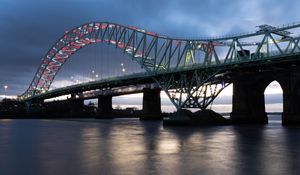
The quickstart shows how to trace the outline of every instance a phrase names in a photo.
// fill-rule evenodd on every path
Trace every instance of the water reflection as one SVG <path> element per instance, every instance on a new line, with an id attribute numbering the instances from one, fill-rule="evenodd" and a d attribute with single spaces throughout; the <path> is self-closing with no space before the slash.
<path id="1" fill-rule="evenodd" d="M 237 171 L 238 172 L 237 174 L 243 173 L 244 174 L 261 174 L 263 170 L 262 157 L 260 156 L 264 156 L 264 152 L 262 150 L 264 138 L 264 133 L 266 128 L 263 126 L 245 126 L 241 127 L 239 126 L 237 127 L 233 127 L 233 130 L 236 135 L 237 138 L 235 143 L 233 144 L 237 147 L 234 149 L 236 153 L 236 159 L 235 161 L 241 163 L 234 167 Z M 240 162 L 246 162 L 244 163 L 240 164 L 242 163 Z"/>
<path id="2" fill-rule="evenodd" d="M 285 144 L 285 152 L 280 152 L 281 154 L 285 154 L 285 158 L 286 157 L 283 161 L 285 162 L 285 167 L 282 167 L 282 171 L 284 171 L 284 169 L 288 169 L 288 172 L 291 174 L 299 174 L 300 170 L 299 164 L 300 160 L 299 151 L 300 140 L 296 138 L 300 138 L 300 136 L 299 127 L 291 127 L 289 128 L 284 128 L 283 133 L 283 141 Z"/>
<path id="3" fill-rule="evenodd" d="M 170 139 L 161 139 L 163 140 L 159 140 L 158 144 L 157 153 L 160 154 L 165 154 L 178 153 L 180 150 L 180 146 L 178 140 Z"/>
<path id="4" fill-rule="evenodd" d="M 112 162 L 111 163 L 118 172 L 124 172 L 124 174 L 132 174 L 132 172 L 136 172 L 138 174 L 142 174 L 143 164 L 145 160 L 145 154 L 146 150 L 144 137 L 144 132 L 141 127 L 134 125 L 127 124 L 118 124 L 113 127 L 111 136 L 108 140 L 111 150 L 110 154 L 112 158 Z"/>
<path id="5" fill-rule="evenodd" d="M 80 143 L 80 153 L 81 158 L 80 159 L 82 163 L 80 165 L 84 166 L 87 174 L 94 171 L 98 169 L 98 162 L 104 162 L 103 157 L 106 157 L 103 153 L 107 152 L 106 148 L 108 148 L 107 145 L 103 144 L 106 143 L 101 139 L 100 134 L 101 136 L 100 129 L 97 127 L 86 127 L 81 130 L 81 136 L 80 140 L 82 140 Z M 105 150 L 100 150 L 100 148 L 102 148 Z"/>
<path id="6" fill-rule="evenodd" d="M 299 128 L 285 128 L 275 122 L 268 126 L 263 127 L 253 126 L 226 126 L 191 128 L 163 127 L 161 122 L 143 122 L 132 119 L 116 119 L 114 120 L 76 120 L 72 121 L 50 120 L 22 120 L 0 121 L 0 174 L 102 174 L 202 174 L 299 174 L 300 154 Z"/>

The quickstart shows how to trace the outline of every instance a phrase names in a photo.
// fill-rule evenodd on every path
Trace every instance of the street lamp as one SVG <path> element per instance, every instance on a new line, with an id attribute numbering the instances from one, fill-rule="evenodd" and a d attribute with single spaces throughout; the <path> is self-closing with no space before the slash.
<path id="1" fill-rule="evenodd" d="M 123 63 L 121 63 L 121 71 L 124 73 L 126 70 Z"/>
<path id="2" fill-rule="evenodd" d="M 6 98 L 7 88 L 8 90 L 8 85 L 4 85 L 4 93 L 5 91 L 4 100 Z"/>

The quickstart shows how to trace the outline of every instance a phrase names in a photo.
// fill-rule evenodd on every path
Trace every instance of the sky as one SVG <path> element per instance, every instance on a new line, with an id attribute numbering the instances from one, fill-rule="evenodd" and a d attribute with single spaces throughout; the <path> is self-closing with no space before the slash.
<path id="1" fill-rule="evenodd" d="M 299 8 L 300 2 L 295 0 L 250 0 L 167 0 L 69 0 L 0 0 L 0 58 L 1 62 L 0 67 L 0 97 L 5 94 L 3 86 L 8 85 L 7 95 L 18 95 L 23 93 L 29 85 L 40 63 L 41 59 L 46 53 L 51 46 L 56 41 L 63 35 L 64 31 L 71 29 L 76 26 L 93 21 L 107 21 L 127 25 L 134 26 L 168 36 L 172 37 L 191 38 L 198 38 L 208 36 L 215 36 L 256 30 L 256 26 L 261 24 L 280 25 L 300 21 Z"/>

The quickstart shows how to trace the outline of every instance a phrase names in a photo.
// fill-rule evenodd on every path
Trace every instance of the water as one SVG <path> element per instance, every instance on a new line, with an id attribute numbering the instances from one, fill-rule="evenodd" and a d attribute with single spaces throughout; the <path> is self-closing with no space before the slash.
<path id="1" fill-rule="evenodd" d="M 282 127 L 278 121 L 279 117 L 274 116 L 268 126 L 224 126 L 193 128 L 169 127 L 163 127 L 161 122 L 143 122 L 133 119 L 96 120 L 92 119 L 56 120 L 0 120 L 0 175 L 12 175 L 16 174 L 25 175 L 35 174 L 40 175 L 63 175 L 67 174 L 78 175 L 89 174 L 93 175 L 106 174 L 162 174 L 166 175 L 201 174 L 209 174 L 214 175 L 227 174 L 300 174 L 300 128 L 294 127 Z"/>

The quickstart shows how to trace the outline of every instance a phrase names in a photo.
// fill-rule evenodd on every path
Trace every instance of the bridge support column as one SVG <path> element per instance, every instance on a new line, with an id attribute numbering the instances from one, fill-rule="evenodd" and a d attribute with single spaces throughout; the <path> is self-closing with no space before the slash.
<path id="1" fill-rule="evenodd" d="M 143 91 L 143 114 L 140 118 L 140 120 L 160 120 L 162 119 L 161 110 L 161 101 L 160 94 L 161 90 L 160 89 L 156 89 L 152 90 L 153 89 L 144 88 Z"/>
<path id="2" fill-rule="evenodd" d="M 289 75 L 285 75 L 281 84 L 283 91 L 283 110 L 282 121 L 282 125 L 300 125 L 300 70 L 292 70 L 287 74 Z"/>
<path id="3" fill-rule="evenodd" d="M 108 118 L 112 117 L 112 96 L 101 96 L 99 97 L 98 98 L 98 113 L 100 118 Z"/>
<path id="4" fill-rule="evenodd" d="M 265 111 L 264 92 L 265 84 L 259 80 L 252 76 L 246 76 L 244 77 L 239 79 L 233 82 L 233 93 L 232 108 L 232 112 L 230 116 L 233 123 L 256 124 L 267 124 L 268 120 L 267 115 Z M 251 80 L 249 80 L 249 77 L 251 77 Z"/>

